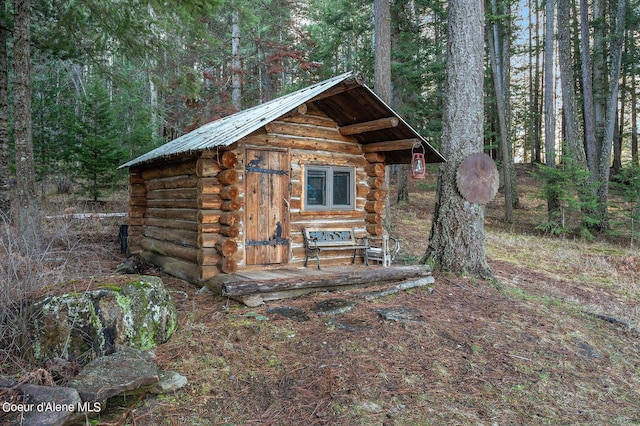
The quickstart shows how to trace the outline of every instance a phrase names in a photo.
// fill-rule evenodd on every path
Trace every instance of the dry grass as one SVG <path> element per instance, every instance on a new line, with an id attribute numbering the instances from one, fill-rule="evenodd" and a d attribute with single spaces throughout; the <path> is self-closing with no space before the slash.
<path id="1" fill-rule="evenodd" d="M 487 208 L 487 251 L 498 285 L 470 278 L 436 274 L 435 293 L 420 288 L 367 302 L 357 290 L 347 293 L 321 293 L 250 309 L 213 295 L 198 292 L 196 287 L 175 278 L 162 276 L 173 292 L 179 312 L 180 327 L 171 340 L 155 349 L 156 362 L 164 368 L 180 372 L 190 380 L 187 386 L 174 394 L 121 401 L 99 419 L 99 424 L 158 425 L 471 425 L 590 424 L 623 425 L 640 424 L 639 288 L 640 254 L 617 245 L 554 239 L 532 235 L 532 225 L 524 210 L 517 213 L 524 218 L 511 228 L 499 222 L 500 208 L 499 201 Z M 403 239 L 402 259 L 413 261 L 425 251 L 434 194 L 414 189 L 411 204 L 394 210 L 397 218 L 395 234 Z M 314 313 L 316 303 L 336 297 L 357 300 L 354 310 L 332 318 Z M 399 306 L 418 311 L 421 321 L 401 323 L 383 320 L 374 309 Z M 301 323 L 269 312 L 269 307 L 292 306 L 307 312 L 309 320 Z M 116 252 L 116 228 L 89 259 L 104 258 L 110 243 Z M 87 269 L 103 265 L 91 259 Z"/>

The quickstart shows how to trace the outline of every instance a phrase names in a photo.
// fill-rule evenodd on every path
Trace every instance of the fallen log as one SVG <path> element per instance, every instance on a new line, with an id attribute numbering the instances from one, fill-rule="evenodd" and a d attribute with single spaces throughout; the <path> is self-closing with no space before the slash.
<path id="1" fill-rule="evenodd" d="M 431 272 L 427 265 L 411 265 L 409 266 L 396 266 L 388 268 L 372 267 L 341 269 L 320 274 L 313 273 L 303 277 L 299 276 L 257 279 L 246 280 L 246 278 L 229 276 L 219 278 L 215 277 L 207 282 L 207 286 L 219 287 L 223 296 L 230 297 L 276 292 L 301 290 L 306 289 L 328 287 L 336 288 L 341 286 L 364 285 L 373 285 L 430 276 Z"/>

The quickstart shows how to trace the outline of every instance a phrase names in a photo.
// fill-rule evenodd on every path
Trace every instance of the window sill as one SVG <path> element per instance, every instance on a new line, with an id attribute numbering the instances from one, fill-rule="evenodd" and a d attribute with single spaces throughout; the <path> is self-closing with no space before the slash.
<path id="1" fill-rule="evenodd" d="M 341 216 L 339 215 L 349 216 L 353 215 L 355 212 L 359 212 L 355 208 L 350 210 L 301 210 L 300 213 L 301 216 L 320 216 L 324 215 L 331 216 Z"/>

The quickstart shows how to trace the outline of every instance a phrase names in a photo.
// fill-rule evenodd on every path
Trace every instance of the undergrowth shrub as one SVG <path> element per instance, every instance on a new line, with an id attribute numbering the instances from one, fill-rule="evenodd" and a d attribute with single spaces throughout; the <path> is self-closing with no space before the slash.
<path id="1" fill-rule="evenodd" d="M 42 272 L 46 267 L 45 263 L 46 250 L 39 249 L 40 244 L 28 235 L 21 235 L 15 227 L 8 222 L 4 216 L 0 222 L 0 292 L 2 296 L 0 307 L 0 363 L 4 367 L 26 348 L 29 343 L 26 334 L 28 320 L 27 311 L 29 295 L 43 284 L 42 279 Z"/>
<path id="2" fill-rule="evenodd" d="M 43 228 L 38 236 L 21 234 L 18 229 L 3 216 L 0 220 L 0 298 L 0 372 L 22 368 L 31 369 L 20 355 L 30 352 L 31 340 L 27 332 L 29 322 L 33 320 L 29 315 L 29 306 L 34 295 L 45 286 L 58 285 L 65 280 L 67 263 L 77 244 L 68 228 L 59 224 Z"/>
<path id="3" fill-rule="evenodd" d="M 59 176 L 55 181 L 56 190 L 58 194 L 66 194 L 68 195 L 73 193 L 73 184 L 71 179 L 65 176 Z"/>
<path id="4" fill-rule="evenodd" d="M 558 210 L 549 211 L 548 218 L 535 228 L 551 235 L 562 235 L 578 233 L 583 237 L 589 239 L 593 238 L 590 231 L 600 222 L 596 215 L 597 200 L 595 188 L 597 184 L 590 181 L 590 172 L 582 168 L 575 162 L 574 156 L 567 152 L 563 155 L 561 164 L 556 167 L 549 167 L 545 165 L 538 165 L 538 171 L 534 173 L 535 177 L 543 183 L 537 197 L 546 200 L 554 200 Z"/>
<path id="5" fill-rule="evenodd" d="M 640 166 L 631 166 L 621 170 L 620 173 L 615 176 L 615 180 L 610 183 L 612 187 L 622 198 L 623 205 L 619 206 L 621 211 L 623 211 L 629 225 L 628 227 L 630 234 L 630 243 L 632 248 L 634 245 L 634 241 L 640 238 Z"/>

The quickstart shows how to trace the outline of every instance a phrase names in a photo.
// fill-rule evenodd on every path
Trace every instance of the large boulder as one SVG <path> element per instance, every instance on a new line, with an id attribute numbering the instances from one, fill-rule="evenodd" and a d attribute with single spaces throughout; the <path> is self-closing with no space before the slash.
<path id="1" fill-rule="evenodd" d="M 145 350 L 149 349 L 168 340 L 177 327 L 177 314 L 173 300 L 159 277 L 145 276 L 121 276 L 116 279 L 112 277 L 101 284 L 93 283 L 90 290 L 79 292 L 71 292 L 43 298 L 32 305 L 30 332 L 33 341 L 32 354 L 36 360 L 45 360 L 57 357 L 83 365 L 95 358 L 113 353 L 120 347 L 124 346 Z"/>

